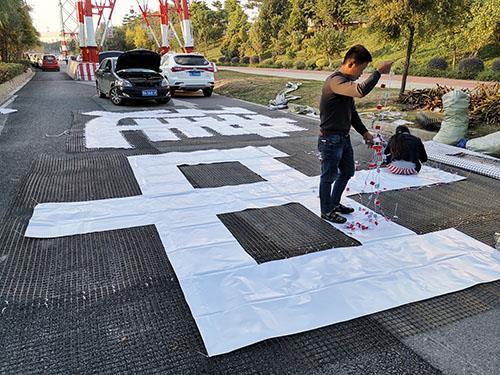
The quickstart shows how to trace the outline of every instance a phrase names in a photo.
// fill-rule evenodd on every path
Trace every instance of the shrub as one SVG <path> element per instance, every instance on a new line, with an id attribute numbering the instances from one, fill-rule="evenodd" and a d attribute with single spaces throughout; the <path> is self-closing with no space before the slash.
<path id="1" fill-rule="evenodd" d="M 222 56 L 218 58 L 218 61 L 221 63 L 223 63 L 227 62 L 227 58 L 224 56 Z"/>
<path id="2" fill-rule="evenodd" d="M 261 67 L 273 67 L 274 65 L 274 60 L 272 58 L 269 58 L 264 60 L 259 64 Z"/>
<path id="3" fill-rule="evenodd" d="M 498 58 L 494 60 L 492 64 L 491 68 L 493 72 L 500 72 L 500 58 Z"/>
<path id="4" fill-rule="evenodd" d="M 269 59 L 273 57 L 272 51 L 267 51 L 261 54 L 261 59 L 264 60 Z"/>
<path id="5" fill-rule="evenodd" d="M 329 61 L 328 60 L 324 58 L 321 58 L 316 61 L 316 65 L 318 69 L 323 69 L 329 65 Z"/>
<path id="6" fill-rule="evenodd" d="M 293 60 L 290 59 L 285 56 L 282 56 L 278 59 L 276 59 L 276 63 L 278 66 L 279 64 L 281 68 L 293 68 Z"/>
<path id="7" fill-rule="evenodd" d="M 16 63 L 4 63 L 0 62 L 0 83 L 6 82 L 20 74 L 21 74 L 26 70 L 24 66 L 24 65 Z"/>
<path id="8" fill-rule="evenodd" d="M 283 68 L 283 62 L 280 60 L 278 60 L 274 62 L 274 67 L 277 68 Z"/>
<path id="9" fill-rule="evenodd" d="M 254 56 L 250 57 L 250 63 L 252 64 L 256 64 L 260 63 L 260 57 L 258 56 Z"/>
<path id="10" fill-rule="evenodd" d="M 298 69 L 302 70 L 306 68 L 306 66 L 305 62 L 301 61 L 302 60 L 297 60 L 294 65 L 295 68 Z"/>
<path id="11" fill-rule="evenodd" d="M 231 63 L 234 64 L 238 64 L 240 62 L 240 58 L 238 57 L 235 57 L 231 58 Z"/>
<path id="12" fill-rule="evenodd" d="M 307 68 L 313 70 L 317 68 L 316 61 L 316 59 L 309 59 L 308 61 L 307 59 L 306 66 Z"/>
<path id="13" fill-rule="evenodd" d="M 458 66 L 458 70 L 462 73 L 463 73 L 465 77 L 470 78 L 472 78 L 476 76 L 479 72 L 484 71 L 484 63 L 481 59 L 475 58 L 464 58 L 459 62 Z"/>
<path id="14" fill-rule="evenodd" d="M 241 61 L 243 64 L 249 64 L 250 62 L 250 57 L 246 56 L 242 58 Z"/>
<path id="15" fill-rule="evenodd" d="M 429 69 L 440 70 L 446 70 L 448 67 L 448 63 L 446 60 L 446 59 L 440 57 L 437 57 L 430 59 L 427 64 L 427 66 Z"/>
<path id="16" fill-rule="evenodd" d="M 483 81 L 496 81 L 496 82 L 500 81 L 500 70 L 498 71 L 484 71 L 477 74 L 475 78 L 478 80 Z"/>

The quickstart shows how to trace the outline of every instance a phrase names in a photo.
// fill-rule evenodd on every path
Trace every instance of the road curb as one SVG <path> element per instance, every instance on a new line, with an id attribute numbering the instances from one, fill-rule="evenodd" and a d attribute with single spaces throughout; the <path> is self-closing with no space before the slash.
<path id="1" fill-rule="evenodd" d="M 0 105 L 6 102 L 11 99 L 14 94 L 18 91 L 32 79 L 35 74 L 35 72 L 28 67 L 28 71 L 19 75 L 8 81 L 0 84 Z"/>

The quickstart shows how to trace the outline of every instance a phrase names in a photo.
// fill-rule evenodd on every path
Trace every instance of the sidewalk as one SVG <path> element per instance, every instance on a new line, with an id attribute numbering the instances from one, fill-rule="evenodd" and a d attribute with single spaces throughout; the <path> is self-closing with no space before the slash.
<path id="1" fill-rule="evenodd" d="M 333 72 L 329 71 L 311 71 L 288 69 L 262 68 L 218 66 L 218 70 L 227 70 L 251 74 L 298 79 L 302 79 L 323 81 Z M 490 83 L 481 81 L 465 80 L 431 77 L 408 76 L 406 89 L 415 89 L 430 88 L 434 87 L 438 84 L 444 86 L 448 86 L 459 89 L 464 88 L 472 88 L 479 84 Z M 391 88 L 399 88 L 401 83 L 402 75 L 394 75 L 391 80 L 389 75 L 383 75 L 380 82 L 385 84 Z M 369 76 L 366 74 L 361 77 L 361 80 Z"/>

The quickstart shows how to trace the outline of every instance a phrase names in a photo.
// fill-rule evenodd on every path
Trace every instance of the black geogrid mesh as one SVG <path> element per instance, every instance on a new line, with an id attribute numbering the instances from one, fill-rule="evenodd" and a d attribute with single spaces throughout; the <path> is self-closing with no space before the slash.
<path id="1" fill-rule="evenodd" d="M 451 228 L 455 228 L 482 242 L 494 246 L 493 234 L 500 229 L 500 200 L 494 198 L 495 193 L 498 189 L 498 181 L 494 179 L 467 172 L 465 180 L 446 184 L 429 186 L 416 189 L 406 189 L 394 191 L 387 191 L 380 194 L 380 207 L 374 207 L 369 194 L 365 194 L 351 197 L 363 204 L 367 205 L 378 212 L 382 212 L 396 222 L 420 234 Z M 451 171 L 458 170 L 447 168 Z"/>
<path id="2" fill-rule="evenodd" d="M 123 131 L 121 132 L 129 144 L 131 144 L 135 149 L 140 150 L 146 153 L 151 154 L 156 154 L 160 153 L 151 143 L 150 141 L 142 131 L 136 131 L 132 130 L 130 131 Z"/>
<path id="3" fill-rule="evenodd" d="M 257 209 L 249 209 L 237 212 L 227 213 L 218 215 L 219 218 L 248 253 L 259 263 L 302 255 L 335 247 L 359 246 L 360 243 L 336 229 L 300 204 L 296 203 L 290 203 L 280 206 L 275 206 Z"/>
<path id="4" fill-rule="evenodd" d="M 185 164 L 177 166 L 194 188 L 211 188 L 232 185 L 250 184 L 251 183 L 266 181 L 266 180 L 239 162 L 221 162 L 217 163 L 188 165 Z"/>
<path id="5" fill-rule="evenodd" d="M 149 226 L 51 239 L 30 239 L 22 237 L 35 201 L 75 201 L 135 195 L 141 193 L 123 156 L 104 155 L 98 158 L 40 159 L 24 180 L 8 214 L 0 224 L 0 358 L 0 373 L 51 373 L 55 374 L 84 373 L 243 374 L 318 374 L 322 373 L 359 374 L 435 374 L 440 373 L 399 341 L 397 337 L 417 333 L 481 312 L 498 305 L 499 283 L 482 285 L 457 293 L 402 307 L 370 316 L 295 335 L 267 340 L 222 356 L 207 358 L 200 336 L 155 228 Z"/>

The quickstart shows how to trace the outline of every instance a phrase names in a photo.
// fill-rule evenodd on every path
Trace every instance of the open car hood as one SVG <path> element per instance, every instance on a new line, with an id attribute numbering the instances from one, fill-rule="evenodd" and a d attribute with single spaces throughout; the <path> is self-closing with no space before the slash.
<path id="1" fill-rule="evenodd" d="M 141 49 L 136 49 L 134 50 L 128 51 L 120 55 L 117 59 L 115 70 L 117 72 L 121 70 L 128 69 L 147 69 L 155 71 L 159 71 L 161 56 L 157 53 L 149 50 Z"/>

